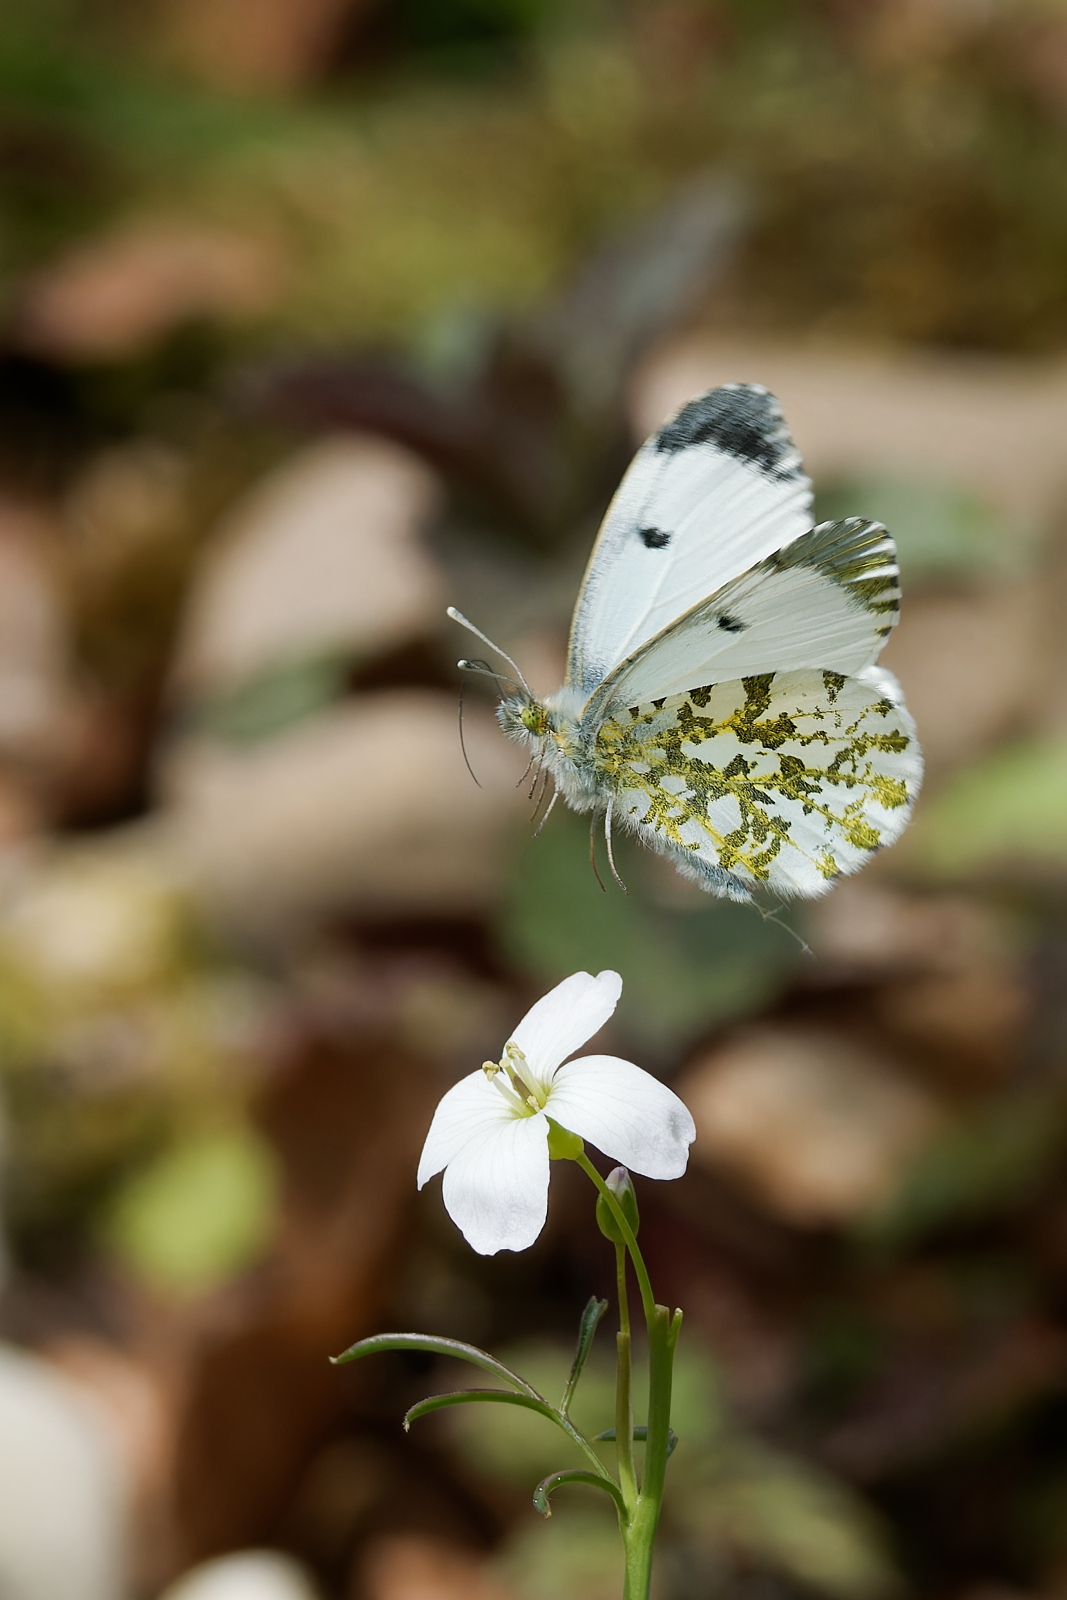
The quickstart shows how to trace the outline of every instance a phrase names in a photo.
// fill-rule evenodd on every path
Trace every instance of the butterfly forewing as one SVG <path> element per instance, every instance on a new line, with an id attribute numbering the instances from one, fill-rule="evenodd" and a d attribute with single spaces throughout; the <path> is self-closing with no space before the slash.
<path id="1" fill-rule="evenodd" d="M 709 594 L 811 529 L 811 489 L 774 398 L 759 385 L 728 385 L 693 400 L 641 447 L 612 502 L 592 554 L 572 624 L 567 683 L 589 695 L 610 671 Z"/>
<path id="2" fill-rule="evenodd" d="M 686 686 L 815 667 L 849 675 L 860 671 L 875 659 L 897 618 L 900 596 L 895 548 L 881 523 L 851 518 L 818 526 L 729 583 L 677 619 L 610 674 L 589 701 L 586 716 L 594 724 L 616 710 L 643 701 L 684 692 Z"/>
<path id="3" fill-rule="evenodd" d="M 872 674 L 873 682 L 828 671 L 806 670 L 753 676 L 634 707 L 603 722 L 596 736 L 595 762 L 614 815 L 714 891 L 743 900 L 760 884 L 780 895 L 817 895 L 838 876 L 858 870 L 876 848 L 892 842 L 904 828 L 921 776 L 921 760 L 908 711 L 882 690 L 889 676 Z"/>

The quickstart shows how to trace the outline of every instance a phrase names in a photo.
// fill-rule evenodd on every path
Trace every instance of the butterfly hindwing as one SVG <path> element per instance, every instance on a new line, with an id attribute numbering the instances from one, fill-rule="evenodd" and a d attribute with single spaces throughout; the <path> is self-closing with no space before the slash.
<path id="1" fill-rule="evenodd" d="M 594 757 L 598 782 L 611 801 L 613 816 L 711 890 L 741 900 L 761 883 L 779 895 L 817 895 L 838 876 L 858 870 L 876 849 L 893 841 L 905 826 L 921 776 L 921 760 L 909 714 L 890 692 L 889 675 L 872 672 L 869 680 L 811 669 L 747 677 L 635 707 L 607 719 L 597 731 Z"/>
<path id="2" fill-rule="evenodd" d="M 759 385 L 733 384 L 695 398 L 645 443 L 622 481 L 599 533 L 574 613 L 568 661 L 567 684 L 589 696 L 616 665 L 620 664 L 701 600 L 811 529 L 811 489 L 774 397 Z"/>
<path id="3" fill-rule="evenodd" d="M 882 524 L 856 517 L 818 525 L 684 613 L 609 675 L 591 699 L 586 714 L 592 723 L 622 707 L 685 691 L 685 686 L 816 667 L 848 675 L 861 671 L 875 659 L 897 619 L 900 595 L 895 547 Z"/>

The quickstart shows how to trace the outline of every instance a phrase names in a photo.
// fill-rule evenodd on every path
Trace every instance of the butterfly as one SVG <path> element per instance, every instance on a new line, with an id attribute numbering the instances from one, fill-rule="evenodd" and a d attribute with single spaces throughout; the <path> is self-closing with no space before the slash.
<path id="1" fill-rule="evenodd" d="M 903 832 L 921 781 L 923 757 L 897 680 L 874 664 L 898 616 L 900 592 L 895 546 L 881 523 L 856 516 L 812 526 L 810 485 L 775 398 L 759 384 L 720 386 L 688 402 L 640 448 L 614 496 L 595 542 L 574 611 L 564 685 L 544 700 L 533 695 L 516 664 L 453 607 L 448 613 L 500 654 L 517 675 L 496 712 L 504 732 L 528 748 L 535 769 L 548 774 L 570 808 L 602 820 L 613 875 L 612 829 L 624 827 L 712 893 L 746 902 L 761 885 L 779 896 L 817 896 Z M 460 668 L 489 671 L 484 662 L 460 661 Z"/>

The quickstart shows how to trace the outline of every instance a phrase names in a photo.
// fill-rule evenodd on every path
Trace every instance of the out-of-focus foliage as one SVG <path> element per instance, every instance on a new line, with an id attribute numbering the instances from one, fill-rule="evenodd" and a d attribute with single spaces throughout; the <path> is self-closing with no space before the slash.
<path id="1" fill-rule="evenodd" d="M 633 886 L 625 916 L 619 916 L 618 889 L 607 874 L 607 862 L 599 864 L 608 886 L 601 885 L 588 862 L 588 825 L 580 818 L 553 816 L 542 834 L 521 852 L 501 931 L 504 946 L 543 982 L 554 981 L 574 970 L 612 968 L 628 974 L 621 1014 L 632 1029 L 652 1042 L 683 1039 L 698 1030 L 747 1014 L 774 997 L 801 955 L 802 943 L 786 924 L 755 908 L 738 910 L 676 883 L 672 874 L 625 842 L 614 848 L 621 875 Z"/>
<path id="2" fill-rule="evenodd" d="M 966 770 L 928 806 L 912 844 L 917 861 L 935 873 L 949 875 L 979 872 L 1038 873 L 1059 867 L 1067 850 L 1067 823 L 1063 803 L 1067 773 L 1067 743 L 1059 738 L 1012 742 Z"/>
<path id="3" fill-rule="evenodd" d="M 242 1129 L 187 1138 L 169 1148 L 155 1163 L 139 1172 L 114 1195 L 103 1218 L 104 1243 L 152 1285 L 177 1294 L 202 1292 L 228 1280 L 262 1254 L 270 1238 L 274 1215 L 274 1175 L 269 1147 Z"/>
<path id="4" fill-rule="evenodd" d="M 1067 19 L 1047 0 L 153 0 L 9 0 L 0 10 L 0 1070 L 5 1261 L 0 1331 L 88 1389 L 125 1475 L 105 1537 L 129 1550 L 135 1591 L 152 1596 L 220 1551 L 275 1546 L 302 1563 L 284 1581 L 332 1600 L 530 1600 L 615 1593 L 612 1518 L 577 1489 L 545 1527 L 529 1507 L 531 1480 L 564 1461 L 533 1419 L 495 1407 L 401 1434 L 397 1421 L 426 1381 L 401 1359 L 342 1375 L 324 1357 L 381 1326 L 418 1326 L 541 1353 L 552 1384 L 586 1295 L 611 1288 L 612 1263 L 575 1174 L 556 1164 L 547 1231 L 528 1256 L 475 1259 L 412 1174 L 441 1090 L 490 1056 L 542 988 L 577 967 L 621 971 L 625 998 L 602 1044 L 679 1081 L 700 1132 L 686 1179 L 638 1188 L 656 1290 L 687 1309 L 658 1599 L 887 1595 L 1057 1594 L 1063 1585 L 1065 1326 L 1063 754 L 1067 364 Z M 929 764 L 910 835 L 816 905 L 754 908 L 711 902 L 627 839 L 617 842 L 625 895 L 562 804 L 535 837 L 528 775 L 475 688 L 462 710 L 473 783 L 458 748 L 456 657 L 473 645 L 441 612 L 456 603 L 549 692 L 559 683 L 573 598 L 597 523 L 638 436 L 698 388 L 735 378 L 776 389 L 816 480 L 818 515 L 880 517 L 898 539 L 906 598 L 883 663 L 903 681 Z M 592 1362 L 581 1402 L 610 1421 L 604 1367 Z M 52 1504 L 94 1497 L 55 1468 Z"/>
<path id="5" fill-rule="evenodd" d="M 778 1571 L 825 1595 L 878 1595 L 893 1591 L 894 1578 L 876 1522 L 855 1499 L 811 1465 L 759 1443 L 726 1420 L 716 1371 L 705 1351 L 691 1342 L 682 1346 L 676 1370 L 674 1412 L 682 1431 L 673 1462 L 674 1491 L 666 1516 L 676 1539 L 682 1541 L 691 1581 L 711 1582 L 730 1557 Z M 472 1407 L 451 1413 L 451 1427 L 474 1471 L 527 1488 L 545 1473 L 566 1464 L 547 1429 L 528 1414 L 505 1406 L 485 1408 L 492 1413 L 481 1427 Z M 557 1582 L 558 1593 L 579 1595 L 594 1581 L 595 1566 L 568 1561 L 580 1527 L 599 1559 L 607 1542 L 599 1530 L 612 1524 L 585 1507 L 571 1537 L 569 1518 L 565 1523 L 564 1556 L 546 1536 L 523 1530 L 502 1553 L 503 1570 L 513 1572 L 521 1594 L 535 1600 Z M 607 1426 L 614 1407 L 614 1366 L 603 1346 L 585 1370 L 571 1414 L 590 1433 Z M 503 1357 L 545 1393 L 553 1393 L 565 1383 L 569 1359 L 564 1348 L 541 1344 L 513 1348 Z M 638 1383 L 634 1393 L 635 1417 L 644 1416 L 644 1400 Z"/>

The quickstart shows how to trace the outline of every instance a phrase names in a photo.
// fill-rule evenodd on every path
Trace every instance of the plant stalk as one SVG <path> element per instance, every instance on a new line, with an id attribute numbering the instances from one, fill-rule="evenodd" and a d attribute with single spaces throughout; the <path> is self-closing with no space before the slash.
<path id="1" fill-rule="evenodd" d="M 670 1418 L 674 1354 L 683 1316 L 678 1310 L 672 1318 L 668 1308 L 655 1302 L 645 1264 L 634 1235 L 614 1196 L 584 1153 L 576 1159 L 606 1201 L 626 1245 L 616 1245 L 620 1312 L 616 1398 L 616 1438 L 620 1483 L 630 1514 L 619 1518 L 625 1553 L 624 1600 L 649 1600 L 654 1545 L 661 1510 L 670 1442 Z M 649 1384 L 648 1419 L 642 1477 L 638 1490 L 633 1460 L 633 1421 L 631 1397 L 631 1355 L 625 1277 L 625 1252 L 631 1256 L 639 1284 L 648 1333 Z"/>

